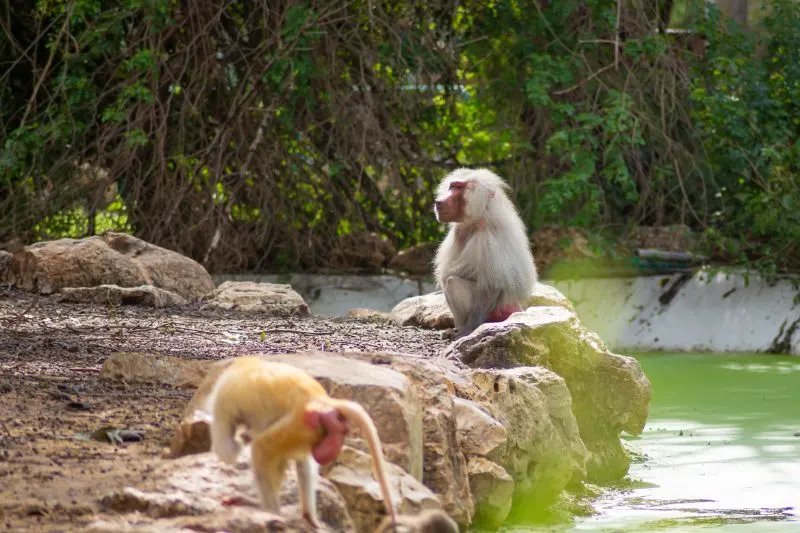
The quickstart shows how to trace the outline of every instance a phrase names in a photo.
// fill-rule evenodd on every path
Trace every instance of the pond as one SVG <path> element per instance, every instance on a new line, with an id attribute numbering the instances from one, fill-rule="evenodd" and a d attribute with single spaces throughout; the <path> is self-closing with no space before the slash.
<path id="1" fill-rule="evenodd" d="M 707 530 L 731 532 L 779 532 L 800 531 L 800 357 L 757 354 L 716 354 L 659 353 L 635 354 L 654 387 L 648 423 L 641 437 L 628 439 L 647 459 L 631 466 L 630 477 L 636 482 L 632 490 L 609 495 L 598 502 L 599 515 L 576 523 L 571 531 L 684 531 Z"/>
<path id="2" fill-rule="evenodd" d="M 630 489 L 612 491 L 595 502 L 596 516 L 578 519 L 574 525 L 543 528 L 511 528 L 514 533 L 549 531 L 588 532 L 664 532 L 787 533 L 800 531 L 800 357 L 757 354 L 724 354 L 652 353 L 635 355 L 653 384 L 653 393 L 648 423 L 642 436 L 627 439 L 633 448 L 647 457 L 632 464 L 629 475 L 633 482 Z"/>

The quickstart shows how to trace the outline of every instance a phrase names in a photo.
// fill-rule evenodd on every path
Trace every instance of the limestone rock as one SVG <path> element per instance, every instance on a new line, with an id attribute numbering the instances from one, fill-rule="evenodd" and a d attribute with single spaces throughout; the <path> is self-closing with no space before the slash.
<path id="1" fill-rule="evenodd" d="M 399 252 L 390 262 L 389 267 L 396 270 L 405 271 L 414 276 L 424 276 L 432 273 L 432 264 L 439 242 L 431 242 L 418 245 Z"/>
<path id="2" fill-rule="evenodd" d="M 132 382 L 161 383 L 177 387 L 193 387 L 198 385 L 206 374 L 211 361 L 188 360 L 183 358 L 164 356 L 157 354 L 134 352 L 115 352 L 104 361 L 100 374 L 101 378 L 119 381 Z"/>
<path id="3" fill-rule="evenodd" d="M 180 457 L 187 455 L 205 452 L 210 450 L 210 415 L 207 411 L 205 403 L 219 375 L 235 360 L 233 358 L 204 365 L 206 375 L 192 384 L 197 385 L 197 389 L 184 410 L 181 421 L 175 431 L 166 456 L 172 458 Z"/>
<path id="4" fill-rule="evenodd" d="M 559 291 L 555 288 L 544 283 L 536 282 L 533 293 L 527 301 L 525 307 L 536 306 L 534 307 L 551 306 L 563 307 L 574 312 L 573 304 Z"/>
<path id="5" fill-rule="evenodd" d="M 233 309 L 244 312 L 283 316 L 289 316 L 294 315 L 305 316 L 309 315 L 309 309 L 302 297 L 287 284 L 277 284 L 267 283 L 226 281 L 214 290 L 207 298 L 204 308 L 218 308 L 228 310 Z"/>
<path id="6" fill-rule="evenodd" d="M 102 236 L 95 236 L 83 239 L 63 239 L 35 243 L 13 254 L 6 280 L 20 289 L 48 294 L 55 293 L 66 287 L 91 287 L 110 283 L 122 287 L 134 287 L 149 285 L 175 293 L 187 299 L 199 299 L 214 289 L 214 283 L 207 271 L 197 262 L 178 253 L 151 244 L 127 234 L 108 232 Z"/>
<path id="7" fill-rule="evenodd" d="M 309 527 L 299 514 L 295 469 L 289 468 L 281 490 L 281 516 L 265 512 L 261 506 L 252 471 L 249 467 L 249 448 L 245 448 L 238 466 L 229 466 L 219 461 L 209 453 L 186 457 L 163 464 L 140 489 L 127 487 L 113 491 L 99 500 L 100 514 L 90 530 L 95 531 L 310 531 Z M 334 485 L 320 476 L 317 494 L 317 509 L 323 532 L 340 533 L 354 533 L 355 529 L 344 501 Z"/>
<path id="8" fill-rule="evenodd" d="M 422 477 L 423 483 L 438 496 L 446 513 L 462 526 L 466 526 L 472 521 L 475 503 L 469 488 L 469 481 L 465 455 L 460 449 L 454 401 L 454 381 L 458 381 L 462 378 L 451 364 L 445 361 L 432 362 L 426 359 L 409 356 L 400 356 L 390 357 L 385 354 L 375 354 L 371 357 L 382 357 L 391 363 L 393 369 L 401 372 L 415 383 L 423 408 L 423 432 L 424 472 Z M 360 354 L 364 357 L 370 357 L 370 354 Z M 346 354 L 352 358 L 357 354 Z"/>
<path id="9" fill-rule="evenodd" d="M 462 450 L 467 456 L 474 455 L 486 456 L 499 447 L 507 443 L 507 430 L 502 424 L 487 413 L 476 403 L 466 399 L 455 397 L 454 402 L 454 412 L 456 419 L 459 442 Z"/>
<path id="10" fill-rule="evenodd" d="M 441 501 L 444 510 L 459 523 L 465 525 L 471 521 L 474 504 L 470 491 L 465 458 L 459 447 L 450 379 L 458 379 L 457 373 L 445 363 L 437 365 L 424 359 L 385 354 L 355 353 L 330 354 L 319 352 L 263 356 L 264 358 L 298 366 L 306 370 L 324 386 L 331 396 L 350 399 L 361 403 L 373 418 L 382 441 L 387 460 L 399 466 L 434 492 Z M 172 453 L 177 456 L 194 450 L 184 436 L 192 430 L 194 411 L 202 405 L 216 377 L 209 375 L 192 398 L 173 440 Z M 362 452 L 369 449 L 354 427 L 346 442 Z M 221 366 L 215 366 L 212 372 L 221 372 Z"/>
<path id="11" fill-rule="evenodd" d="M 538 228 L 532 235 L 532 248 L 538 271 L 545 274 L 556 262 L 562 259 L 570 259 L 591 258 L 597 256 L 590 248 L 588 241 L 583 233 L 577 229 L 549 225 Z"/>
<path id="12" fill-rule="evenodd" d="M 390 313 L 364 308 L 355 308 L 348 310 L 346 317 L 354 318 L 365 321 L 383 323 L 390 323 L 393 321 Z"/>
<path id="13" fill-rule="evenodd" d="M 280 516 L 263 511 L 252 509 L 233 507 L 223 512 L 193 516 L 183 516 L 170 519 L 151 519 L 138 513 L 131 513 L 94 521 L 84 530 L 93 533 L 195 533 L 199 531 L 210 531 L 217 532 L 227 531 L 239 533 L 273 533 L 297 531 L 306 531 L 310 533 L 310 529 L 298 522 L 296 527 L 289 527 Z M 330 529 L 323 527 L 323 531 Z"/>
<path id="14" fill-rule="evenodd" d="M 395 323 L 404 326 L 418 326 L 431 329 L 446 329 L 454 327 L 453 318 L 448 306 L 443 292 L 437 291 L 429 294 L 407 298 L 396 305 L 390 313 Z M 532 294 L 526 303 L 526 306 L 557 306 L 572 311 L 573 307 L 570 301 L 556 289 L 543 283 L 537 283 Z"/>
<path id="15" fill-rule="evenodd" d="M 184 304 L 187 300 L 175 293 L 149 285 L 144 285 L 136 287 L 120 287 L 116 285 L 103 284 L 98 286 L 90 287 L 70 287 L 62 288 L 59 294 L 59 302 L 88 303 L 117 306 L 125 304 L 136 304 L 154 307 L 164 307 Z"/>
<path id="16" fill-rule="evenodd" d="M 546 340 L 538 333 L 548 328 L 568 324 L 577 319 L 575 313 L 563 307 L 546 306 L 530 308 L 524 312 L 515 313 L 503 322 L 487 323 L 481 325 L 469 335 L 451 343 L 444 352 L 446 357 L 454 357 L 473 368 L 509 368 L 530 365 L 531 355 L 546 350 Z M 512 340 L 519 338 L 526 341 L 525 345 L 516 346 L 512 349 L 507 349 Z"/>
<path id="17" fill-rule="evenodd" d="M 291 364 L 306 371 L 320 382 L 329 394 L 333 397 L 356 401 L 364 407 L 375 423 L 388 461 L 399 466 L 417 479 L 423 479 L 423 405 L 420 401 L 418 388 L 404 375 L 387 366 L 373 364 L 341 355 L 319 352 L 294 353 L 264 357 L 269 360 Z M 367 443 L 356 428 L 352 428 L 346 441 L 350 445 L 362 451 L 368 451 Z"/>
<path id="18" fill-rule="evenodd" d="M 515 484 L 513 478 L 499 465 L 490 461 L 483 457 L 476 456 L 468 458 L 468 467 L 471 491 L 477 502 L 473 525 L 484 530 L 498 530 L 508 516 L 512 506 Z"/>
<path id="19" fill-rule="evenodd" d="M 209 430 L 210 416 L 205 410 L 205 401 L 219 375 L 234 359 L 230 359 L 216 362 L 189 360 L 178 357 L 144 353 L 116 352 L 105 361 L 101 370 L 101 378 L 127 382 L 159 383 L 171 386 L 184 387 L 198 387 L 184 411 L 181 420 L 176 429 L 166 456 L 173 458 L 210 451 L 210 434 Z"/>
<path id="20" fill-rule="evenodd" d="M 515 481 L 515 500 L 521 503 L 528 518 L 533 517 L 555 501 L 570 481 L 583 479 L 585 472 L 585 465 L 588 453 L 580 437 L 577 422 L 571 411 L 570 394 L 563 379 L 547 369 L 536 367 L 521 367 L 504 370 L 478 370 L 473 373 L 474 382 L 480 391 L 476 397 L 507 429 L 507 442 L 487 455 L 487 459 L 501 465 Z"/>
<path id="21" fill-rule="evenodd" d="M 120 489 L 100 499 L 100 504 L 104 509 L 118 513 L 140 512 L 152 518 L 169 518 L 178 516 L 206 514 L 217 510 L 219 505 L 216 501 L 202 494 L 187 494 L 177 493 L 167 494 L 144 491 L 130 487 Z"/>
<path id="22" fill-rule="evenodd" d="M 151 520 L 142 518 L 137 516 L 131 517 L 116 517 L 96 520 L 87 525 L 83 530 L 89 533 L 191 533 L 192 530 L 165 524 L 156 524 Z"/>
<path id="23" fill-rule="evenodd" d="M 346 502 L 348 511 L 356 526 L 356 530 L 362 533 L 371 533 L 376 529 L 385 513 L 385 506 L 377 479 L 374 477 L 371 455 L 346 446 L 333 466 L 324 475 L 336 486 Z M 397 466 L 389 464 L 389 475 L 396 512 L 400 514 L 418 514 L 422 509 L 441 508 L 441 503 L 431 490 Z"/>
<path id="24" fill-rule="evenodd" d="M 395 322 L 402 326 L 418 326 L 433 329 L 445 329 L 454 327 L 453 318 L 443 293 L 440 291 L 429 294 L 408 298 L 400 302 L 392 309 L 391 314 Z"/>
<path id="25" fill-rule="evenodd" d="M 340 355 L 317 352 L 261 356 L 266 360 L 286 363 L 303 369 L 319 381 L 332 397 L 354 400 L 363 405 L 374 421 L 380 437 L 387 460 L 401 467 L 417 479 L 422 479 L 423 452 L 422 443 L 422 409 L 416 387 L 402 374 L 384 366 L 372 365 L 367 362 L 348 358 Z M 171 443 L 170 456 L 176 457 L 209 449 L 203 447 L 205 430 L 195 426 L 206 424 L 203 409 L 206 399 L 219 375 L 233 358 L 210 366 L 208 362 L 201 368 L 209 374 L 203 379 L 194 379 L 195 384 L 199 383 L 199 387 L 189 402 Z M 346 442 L 359 450 L 368 451 L 368 445 L 356 427 L 352 427 Z M 163 357 L 158 364 L 151 363 L 142 373 L 148 375 L 160 365 L 169 366 L 169 361 L 177 358 Z"/>
<path id="26" fill-rule="evenodd" d="M 610 353 L 600 339 L 582 326 L 573 312 L 561 307 L 537 307 L 513 315 L 503 323 L 483 324 L 470 335 L 452 343 L 446 350 L 445 356 L 456 358 L 475 368 L 510 368 L 518 366 L 542 366 L 551 370 L 564 379 L 571 395 L 573 408 L 580 430 L 581 437 L 590 452 L 587 468 L 589 480 L 599 482 L 619 479 L 627 473 L 629 461 L 621 445 L 619 435 L 623 430 L 633 435 L 641 434 L 647 417 L 652 387 L 635 359 Z"/>

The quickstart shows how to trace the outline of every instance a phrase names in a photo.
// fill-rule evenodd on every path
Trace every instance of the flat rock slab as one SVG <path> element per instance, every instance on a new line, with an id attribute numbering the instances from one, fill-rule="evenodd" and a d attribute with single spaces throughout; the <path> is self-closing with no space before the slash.
<path id="1" fill-rule="evenodd" d="M 405 299 L 396 305 L 392 310 L 390 315 L 394 322 L 403 326 L 416 326 L 433 329 L 445 329 L 454 327 L 454 321 L 443 292 L 439 291 Z M 571 302 L 556 289 L 543 283 L 537 282 L 533 292 L 523 307 L 561 307 L 570 311 L 574 310 Z"/>
<path id="2" fill-rule="evenodd" d="M 564 307 L 530 307 L 526 311 L 512 314 L 505 322 L 483 324 L 471 334 L 450 344 L 445 351 L 446 356 L 459 360 L 473 368 L 494 369 L 511 369 L 522 366 L 539 366 L 551 370 L 565 381 L 570 394 L 581 437 L 589 451 L 587 470 L 589 480 L 596 482 L 613 481 L 621 478 L 628 471 L 629 459 L 621 445 L 620 432 L 625 431 L 633 435 L 641 434 L 648 415 L 651 392 L 651 384 L 635 359 L 611 353 L 597 335 L 587 330 L 580 322 L 574 312 Z"/>
<path id="3" fill-rule="evenodd" d="M 46 294 L 53 294 L 67 287 L 92 287 L 102 285 L 116 285 L 120 287 L 138 287 L 144 285 L 151 285 L 193 300 L 203 297 L 214 289 L 215 284 L 203 266 L 190 258 L 123 233 L 108 232 L 103 235 L 79 239 L 62 239 L 31 244 L 14 253 L 5 274 L 5 281 L 21 289 Z"/>
<path id="4" fill-rule="evenodd" d="M 215 308 L 260 314 L 282 316 L 309 316 L 309 309 L 301 295 L 294 290 L 287 284 L 262 283 L 245 281 L 241 282 L 231 281 L 225 281 L 208 296 L 203 308 Z"/>
<path id="5" fill-rule="evenodd" d="M 221 463 L 209 453 L 164 462 L 140 487 L 120 487 L 98 498 L 99 511 L 95 520 L 88 526 L 88 531 L 124 532 L 129 531 L 312 531 L 299 514 L 296 495 L 297 486 L 294 469 L 289 468 L 281 490 L 281 516 L 261 510 L 252 472 L 247 466 L 249 459 L 245 453 L 239 465 L 231 466 Z M 319 478 L 318 499 L 318 513 L 323 532 L 338 533 L 355 533 L 356 529 L 347 511 L 345 502 L 334 486 L 324 478 Z"/>
<path id="6" fill-rule="evenodd" d="M 59 301 L 74 303 L 86 303 L 115 306 L 124 305 L 143 305 L 153 307 L 165 307 L 186 304 L 186 299 L 175 293 L 149 285 L 144 285 L 136 287 L 120 287 L 116 285 L 103 285 L 92 287 L 71 287 L 63 288 L 59 294 Z"/>
<path id="7" fill-rule="evenodd" d="M 113 354 L 104 361 L 101 371 L 101 377 L 106 379 L 127 382 L 133 382 L 161 384 L 178 387 L 196 387 L 201 382 L 212 362 L 206 361 L 191 360 L 175 357 L 168 357 L 157 354 L 138 352 L 119 352 Z"/>

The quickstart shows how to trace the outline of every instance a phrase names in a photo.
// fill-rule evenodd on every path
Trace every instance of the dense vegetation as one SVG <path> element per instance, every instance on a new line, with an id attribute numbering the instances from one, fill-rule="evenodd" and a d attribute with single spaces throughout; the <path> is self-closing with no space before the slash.
<path id="1" fill-rule="evenodd" d="M 273 0 L 190 1 L 168 0 L 24 0 L 0 7 L 0 242 L 17 236 L 25 241 L 118 228 L 192 256 L 213 270 L 323 268 L 347 236 L 367 230 L 385 235 L 400 248 L 441 237 L 430 207 L 434 183 L 447 171 L 459 165 L 490 166 L 509 181 L 530 230 L 552 223 L 583 228 L 607 246 L 634 225 L 686 224 L 699 235 L 699 251 L 732 264 L 749 264 L 769 273 L 800 267 L 799 167 L 800 88 L 800 6 L 790 0 L 775 0 L 756 28 L 740 29 L 710 4 L 606 0 L 460 0 Z M 691 33 L 663 32 L 677 17 Z"/>

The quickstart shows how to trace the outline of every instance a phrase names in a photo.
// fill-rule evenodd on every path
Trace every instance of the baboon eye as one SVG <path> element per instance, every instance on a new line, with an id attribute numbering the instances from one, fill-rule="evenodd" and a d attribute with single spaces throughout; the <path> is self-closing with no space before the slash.
<path id="1" fill-rule="evenodd" d="M 460 190 L 464 188 L 464 183 L 462 182 L 452 182 L 449 187 L 450 190 Z"/>

